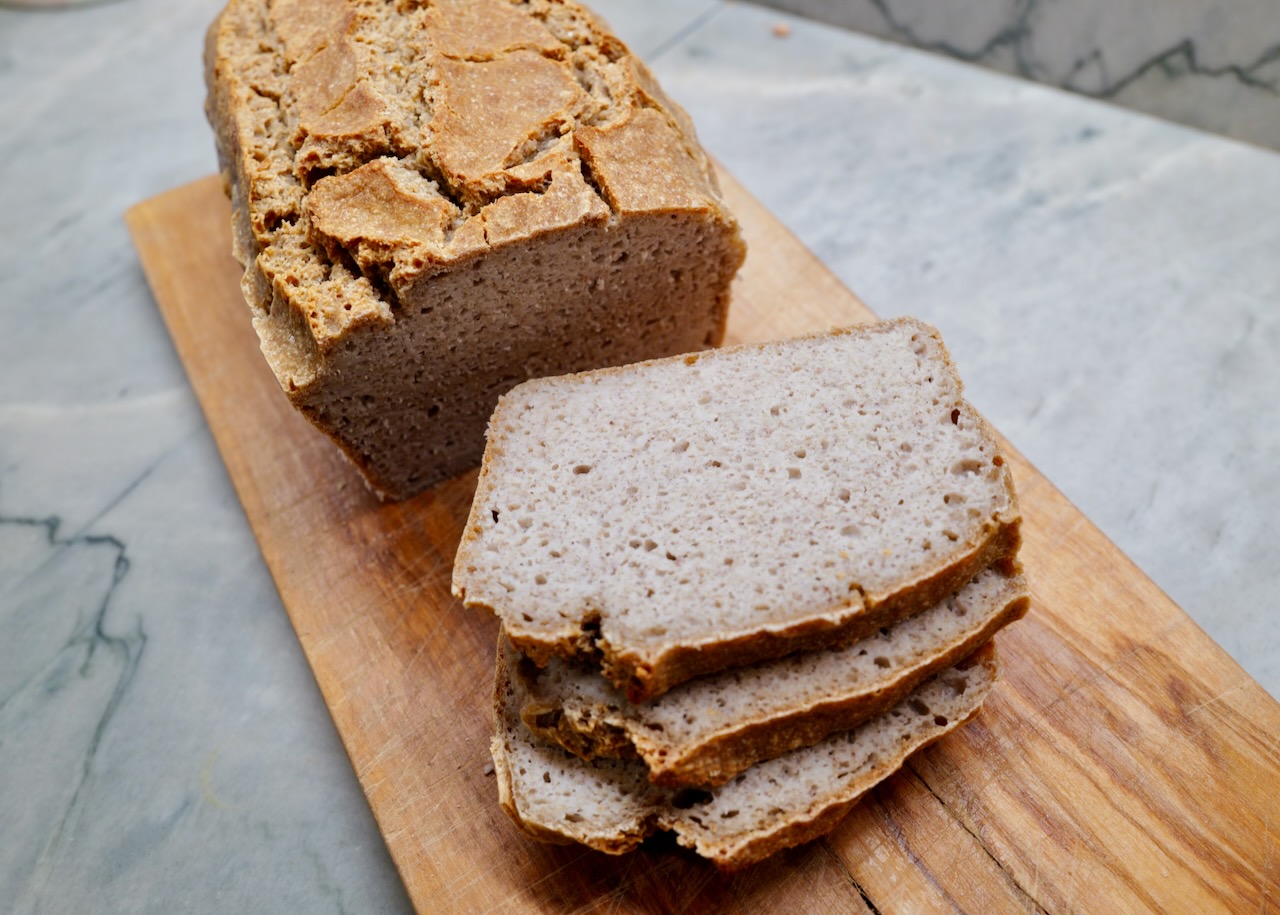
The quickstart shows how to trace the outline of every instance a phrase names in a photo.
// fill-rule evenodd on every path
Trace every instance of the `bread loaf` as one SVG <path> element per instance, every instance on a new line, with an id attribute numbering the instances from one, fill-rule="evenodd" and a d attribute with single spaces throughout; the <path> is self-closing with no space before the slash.
<path id="1" fill-rule="evenodd" d="M 998 675 L 993 645 L 989 643 L 968 660 L 931 678 L 900 703 L 855 729 L 834 734 L 819 743 L 755 765 L 720 787 L 708 790 L 660 788 L 649 783 L 646 766 L 636 761 L 607 759 L 586 762 L 557 746 L 535 740 L 520 721 L 519 710 L 524 701 L 519 678 L 509 675 L 510 645 L 500 645 L 496 707 L 497 727 L 491 747 L 502 807 L 525 832 L 544 841 L 580 843 L 614 855 L 633 849 L 654 831 L 674 831 L 679 842 L 728 871 L 746 866 L 784 848 L 810 841 L 831 831 L 864 793 L 902 766 L 909 755 L 964 723 L 977 712 Z"/>
<path id="2" fill-rule="evenodd" d="M 1012 558 L 1018 546 L 1019 515 L 1010 476 L 991 431 L 962 398 L 962 386 L 937 331 L 912 318 L 828 333 L 526 383 L 502 398 L 493 417 L 480 481 L 454 567 L 453 589 L 468 605 L 495 611 L 512 642 L 541 666 L 554 656 L 598 659 L 604 674 L 633 701 L 643 701 L 697 675 L 850 640 L 940 601 L 998 560 Z"/>
<path id="3" fill-rule="evenodd" d="M 209 31 L 206 55 L 209 115 L 233 209 L 234 253 L 245 267 L 243 286 L 265 356 L 290 401 L 339 445 L 381 497 L 403 498 L 480 461 L 485 424 L 500 393 L 528 378 L 703 349 L 723 339 L 730 280 L 744 258 L 743 244 L 686 114 L 665 96 L 643 64 L 590 13 L 568 0 L 436 0 L 430 4 L 351 0 L 232 0 Z"/>
<path id="4" fill-rule="evenodd" d="M 646 703 L 635 706 L 597 674 L 554 658 L 544 670 L 526 662 L 513 665 L 512 675 L 519 678 L 524 701 L 518 713 L 533 735 L 558 744 L 586 759 L 605 757 L 642 759 L 652 782 L 667 786 L 717 786 L 755 763 L 816 742 L 834 732 L 846 730 L 899 702 L 928 676 L 965 658 L 1003 627 L 1026 613 L 1028 599 L 1025 578 L 990 568 L 950 598 L 849 645 L 801 653 L 691 680 Z"/>

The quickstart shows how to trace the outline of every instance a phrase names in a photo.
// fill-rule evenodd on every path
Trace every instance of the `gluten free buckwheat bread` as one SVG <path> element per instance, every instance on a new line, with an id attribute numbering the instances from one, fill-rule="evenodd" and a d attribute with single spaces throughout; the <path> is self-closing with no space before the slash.
<path id="1" fill-rule="evenodd" d="M 586 759 L 639 757 L 647 767 L 651 782 L 668 786 L 719 786 L 754 763 L 815 743 L 831 733 L 849 729 L 901 701 L 927 677 L 966 658 L 1007 624 L 1021 618 L 1029 604 L 1023 575 L 991 568 L 944 601 L 851 644 L 807 652 L 729 670 L 683 683 L 650 702 L 633 705 L 596 674 L 554 658 L 543 670 L 517 661 L 509 674 L 520 679 L 523 701 L 518 714 L 531 732 Z"/>
<path id="2" fill-rule="evenodd" d="M 242 285 L 265 356 L 293 404 L 336 441 L 381 497 L 403 498 L 479 461 L 486 422 L 500 393 L 528 378 L 699 350 L 721 343 L 731 282 L 745 250 L 686 114 L 666 97 L 640 61 L 584 8 L 559 0 L 232 0 L 209 31 L 206 53 L 208 109 L 233 210 L 234 253 L 246 269 Z"/>
<path id="3" fill-rule="evenodd" d="M 605 676 L 637 703 L 693 677 L 801 650 L 848 642 L 944 599 L 998 560 L 1012 559 L 1019 543 L 1019 516 L 1011 479 L 989 427 L 963 399 L 960 381 L 937 331 L 911 318 L 780 342 L 739 347 L 523 384 L 502 398 L 493 417 L 477 492 L 454 566 L 453 591 L 469 605 L 494 610 L 513 644 L 541 667 L 553 656 L 597 659 Z"/>
<path id="4" fill-rule="evenodd" d="M 925 681 L 899 703 L 852 730 L 837 733 L 816 744 L 752 766 L 721 787 L 705 790 L 660 788 L 648 782 L 646 766 L 632 760 L 602 759 L 588 762 L 534 738 L 520 721 L 519 710 L 524 700 L 520 678 L 510 675 L 511 648 L 500 638 L 495 711 L 497 729 L 491 744 L 501 806 L 524 831 L 546 842 L 576 842 L 616 855 L 637 847 L 651 832 L 674 831 L 679 842 L 726 870 L 734 870 L 830 832 L 862 795 L 902 766 L 908 756 L 970 720 L 978 711 L 997 678 L 998 666 L 993 643 L 986 644 L 971 657 Z"/>

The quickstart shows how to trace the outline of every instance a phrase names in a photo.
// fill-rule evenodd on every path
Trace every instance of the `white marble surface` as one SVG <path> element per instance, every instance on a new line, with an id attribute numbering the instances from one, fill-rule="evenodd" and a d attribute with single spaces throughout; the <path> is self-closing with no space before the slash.
<path id="1" fill-rule="evenodd" d="M 217 0 L 126 0 L 70 12 L 0 12 L 0 837 L 0 912 L 397 912 L 409 907 L 149 294 L 120 217 L 129 204 L 214 170 L 212 144 L 201 110 L 200 42 Z M 1280 636 L 1268 618 L 1280 592 L 1280 359 L 1280 225 L 1271 217 L 1280 189 L 1280 156 L 962 65 L 794 19 L 789 38 L 772 35 L 779 13 L 731 3 L 611 0 L 597 4 L 695 115 L 707 145 L 881 314 L 919 313 L 943 328 L 978 406 L 1273 693 L 1280 692 Z"/>
<path id="2" fill-rule="evenodd" d="M 1100 98 L 1183 123 L 1274 148 L 1280 148 L 1280 14 L 1273 0 L 1047 0 L 961 0 L 944 4 L 931 0 L 754 0 L 773 6 Z"/>

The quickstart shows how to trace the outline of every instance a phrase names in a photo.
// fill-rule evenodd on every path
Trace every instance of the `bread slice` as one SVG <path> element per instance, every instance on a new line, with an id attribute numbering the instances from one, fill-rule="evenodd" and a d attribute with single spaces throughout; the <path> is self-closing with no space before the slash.
<path id="1" fill-rule="evenodd" d="M 634 705 L 596 674 L 554 659 L 544 670 L 526 662 L 516 663 L 510 675 L 518 677 L 525 697 L 519 716 L 532 733 L 584 757 L 642 758 L 654 783 L 669 786 L 717 786 L 755 763 L 816 742 L 830 734 L 850 728 L 899 702 L 928 676 L 965 658 L 1003 627 L 1025 614 L 1029 601 L 1024 577 L 992 569 L 985 571 L 950 598 L 850 645 L 801 653 L 692 680 L 647 703 Z"/>
<path id="2" fill-rule="evenodd" d="M 697 675 L 857 638 L 943 599 L 997 560 L 1013 557 L 1019 543 L 1019 516 L 1011 477 L 990 429 L 962 398 L 962 386 L 937 330 L 912 318 L 528 383 L 502 398 L 490 424 L 485 462 L 454 567 L 453 590 L 467 605 L 495 611 L 513 643 L 542 666 L 552 657 L 599 657 L 604 674 L 634 701 L 645 700 Z"/>
<path id="3" fill-rule="evenodd" d="M 819 743 L 755 765 L 721 787 L 708 790 L 660 788 L 648 782 L 646 766 L 636 761 L 604 759 L 588 762 L 533 737 L 518 717 L 524 699 L 519 679 L 508 675 L 510 644 L 500 644 L 496 704 L 497 730 L 491 746 L 501 805 L 518 826 L 535 838 L 560 843 L 577 842 L 615 855 L 632 849 L 657 830 L 674 831 L 679 842 L 726 870 L 736 869 L 830 832 L 862 795 L 903 765 L 910 754 L 955 729 L 976 714 L 995 681 L 998 669 L 993 646 L 990 642 L 969 659 L 930 678 L 904 700 L 855 729 L 831 735 Z"/>
<path id="4" fill-rule="evenodd" d="M 209 31 L 206 54 L 209 115 L 233 209 L 234 252 L 245 268 L 243 287 L 264 354 L 292 403 L 336 442 L 381 497 L 403 498 L 480 461 L 487 421 L 501 392 L 526 379 L 716 346 L 724 334 L 730 282 L 745 254 L 736 221 L 723 205 L 714 173 L 686 114 L 665 95 L 643 64 L 588 11 L 566 0 L 451 0 L 396 4 L 373 0 L 232 0 Z"/>

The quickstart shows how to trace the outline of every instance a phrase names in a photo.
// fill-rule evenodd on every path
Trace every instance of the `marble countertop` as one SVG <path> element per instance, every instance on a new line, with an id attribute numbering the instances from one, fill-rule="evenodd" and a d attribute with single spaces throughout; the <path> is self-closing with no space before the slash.
<path id="1" fill-rule="evenodd" d="M 215 170 L 212 140 L 202 114 L 201 38 L 220 0 L 125 0 L 71 11 L 0 11 L 0 781 L 0 912 L 402 912 L 409 904 L 336 735 L 147 287 L 121 218 L 130 204 Z M 1280 155 L 954 62 L 754 7 L 719 0 L 595 3 L 694 116 L 706 146 L 880 315 L 917 314 L 942 328 L 978 408 L 1273 695 L 1280 693 L 1280 629 L 1269 621 L 1280 594 L 1280 263 Z"/>

